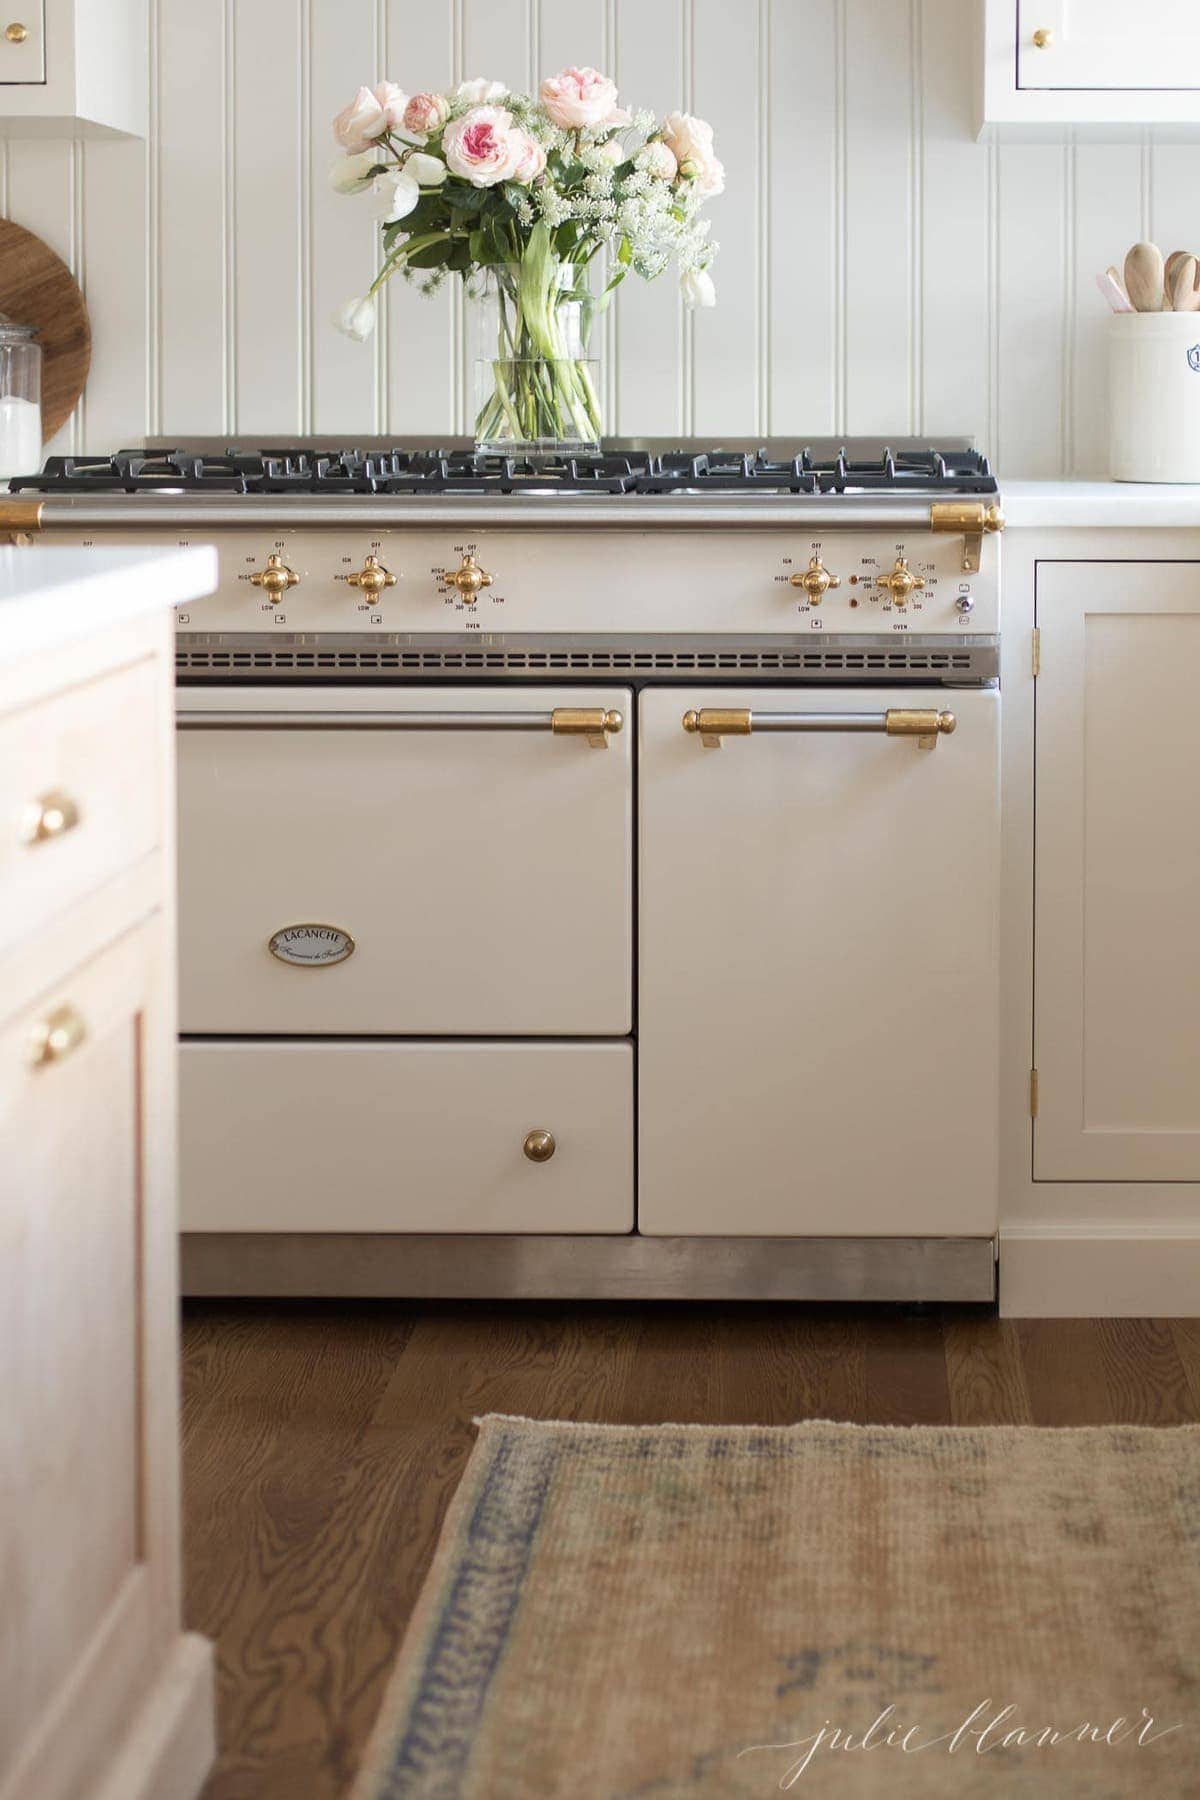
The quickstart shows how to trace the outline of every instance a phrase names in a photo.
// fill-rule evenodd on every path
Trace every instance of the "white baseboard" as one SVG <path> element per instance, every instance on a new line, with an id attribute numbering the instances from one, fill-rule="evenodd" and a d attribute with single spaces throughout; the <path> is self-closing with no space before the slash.
<path id="1" fill-rule="evenodd" d="M 1001 1228 L 999 1255 L 999 1296 L 1001 1316 L 1017 1318 L 1058 1317 L 1200 1317 L 1200 1227 L 1137 1225 L 1117 1227 L 1096 1220 L 1069 1223 Z"/>
<path id="2" fill-rule="evenodd" d="M 93 1800 L 195 1800 L 215 1758 L 215 1701 L 212 1644 L 195 1633 L 179 1636 L 154 1686 L 146 1696 L 122 1746 L 95 1788 Z"/>

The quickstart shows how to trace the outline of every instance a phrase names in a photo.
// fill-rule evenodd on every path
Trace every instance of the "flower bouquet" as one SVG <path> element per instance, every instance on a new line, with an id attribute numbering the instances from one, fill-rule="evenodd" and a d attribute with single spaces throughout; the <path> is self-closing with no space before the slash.
<path id="1" fill-rule="evenodd" d="M 364 340 L 374 328 L 378 290 L 397 271 L 432 293 L 452 274 L 460 276 L 478 305 L 483 338 L 477 363 L 476 441 L 478 449 L 516 451 L 599 445 L 601 417 L 591 339 L 596 318 L 628 272 L 655 279 L 673 262 L 690 306 L 712 306 L 716 298 L 708 267 L 716 251 L 701 209 L 725 184 L 709 124 L 686 114 L 629 113 L 619 106 L 615 83 L 593 69 L 570 67 L 542 82 L 536 99 L 483 79 L 463 82 L 452 93 L 422 92 L 410 96 L 391 81 L 362 89 L 334 121 L 334 137 L 346 153 L 331 176 L 338 192 L 373 194 L 382 226 L 384 261 L 367 295 L 348 301 L 335 320 L 349 335 Z M 608 249 L 607 279 L 599 293 L 592 277 Z"/>

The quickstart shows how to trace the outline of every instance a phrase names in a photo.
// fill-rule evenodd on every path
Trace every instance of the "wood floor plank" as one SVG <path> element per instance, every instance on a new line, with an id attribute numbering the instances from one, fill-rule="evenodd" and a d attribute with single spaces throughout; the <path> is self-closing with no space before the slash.
<path id="1" fill-rule="evenodd" d="M 1021 1346 L 1014 1321 L 985 1316 L 967 1315 L 944 1318 L 943 1331 L 952 1423 L 965 1426 L 1032 1423 L 1032 1413 L 1023 1368 Z"/>
<path id="2" fill-rule="evenodd" d="M 1116 1318 L 1097 1321 L 1097 1332 L 1114 1422 L 1151 1425 L 1171 1425 L 1197 1422 L 1200 1417 L 1169 1321 L 1152 1319 Z"/>
<path id="3" fill-rule="evenodd" d="M 814 1417 L 854 1422 L 865 1417 L 865 1342 L 861 1319 L 842 1308 L 812 1309 L 790 1306 L 777 1308 L 727 1307 L 718 1319 L 715 1346 L 718 1363 L 720 1418 L 729 1423 L 787 1424 Z"/>
<path id="4" fill-rule="evenodd" d="M 1107 1384 L 1103 1352 L 1096 1319 L 1070 1319 L 1016 1320 L 1026 1388 L 1028 1392 L 1033 1423 L 1048 1426 L 1091 1425 L 1113 1422 L 1113 1402 Z"/>
<path id="5" fill-rule="evenodd" d="M 1177 1319 L 1168 1321 L 1180 1362 L 1184 1369 L 1193 1403 L 1200 1409 L 1200 1319 Z"/>
<path id="6" fill-rule="evenodd" d="M 932 1311 L 915 1315 L 882 1311 L 870 1320 L 866 1335 L 866 1422 L 901 1425 L 949 1423 L 951 1415 L 943 1329 L 940 1314 Z"/>

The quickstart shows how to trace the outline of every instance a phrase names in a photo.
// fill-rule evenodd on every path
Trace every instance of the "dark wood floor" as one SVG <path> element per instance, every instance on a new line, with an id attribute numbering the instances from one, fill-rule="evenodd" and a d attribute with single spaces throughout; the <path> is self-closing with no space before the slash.
<path id="1" fill-rule="evenodd" d="M 186 1554 L 189 1624 L 218 1642 L 221 1760 L 204 1800 L 334 1800 L 347 1786 L 429 1561 L 444 1509 L 472 1445 L 471 1417 L 486 1411 L 625 1422 L 700 1421 L 780 1423 L 812 1417 L 883 1423 L 1200 1423 L 1200 1322 L 1142 1320 L 1003 1322 L 990 1317 L 789 1308 L 440 1305 L 368 1305 L 190 1305 L 184 1315 L 184 1375 Z"/>

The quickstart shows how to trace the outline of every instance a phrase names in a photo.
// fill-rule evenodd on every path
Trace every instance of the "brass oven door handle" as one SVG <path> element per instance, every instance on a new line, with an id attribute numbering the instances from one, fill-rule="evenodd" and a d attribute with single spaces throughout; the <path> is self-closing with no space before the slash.
<path id="1" fill-rule="evenodd" d="M 865 713 L 834 712 L 820 713 L 758 712 L 747 709 L 690 709 L 682 718 L 684 731 L 700 735 L 703 746 L 718 749 L 724 736 L 747 736 L 763 732 L 830 733 L 878 733 L 899 737 L 916 737 L 920 749 L 934 749 L 940 736 L 952 734 L 958 722 L 952 712 L 929 709 L 889 709 L 885 712 Z"/>
<path id="2" fill-rule="evenodd" d="M 623 714 L 613 709 L 564 707 L 546 711 L 426 711 L 365 713 L 349 712 L 222 712 L 198 713 L 177 719 L 178 727 L 184 730 L 218 729 L 229 730 L 348 730 L 427 731 L 546 731 L 555 735 L 582 737 L 593 748 L 607 748 L 609 737 L 622 731 L 624 724 Z"/>

